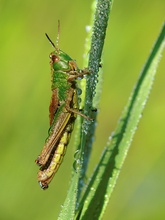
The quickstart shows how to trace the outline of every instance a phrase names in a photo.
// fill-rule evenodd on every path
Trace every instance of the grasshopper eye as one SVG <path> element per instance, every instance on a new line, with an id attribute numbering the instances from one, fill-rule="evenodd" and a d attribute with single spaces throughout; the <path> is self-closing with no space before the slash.
<path id="1" fill-rule="evenodd" d="M 51 59 L 53 63 L 58 62 L 60 60 L 59 57 L 59 56 L 54 55 L 50 54 L 50 59 Z"/>

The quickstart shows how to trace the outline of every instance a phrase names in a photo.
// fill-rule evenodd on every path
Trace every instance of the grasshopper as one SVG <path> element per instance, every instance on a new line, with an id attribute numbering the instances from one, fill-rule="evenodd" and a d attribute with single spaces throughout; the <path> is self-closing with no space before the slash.
<path id="1" fill-rule="evenodd" d="M 68 144 L 75 120 L 77 115 L 79 115 L 89 120 L 91 119 L 83 114 L 79 112 L 78 103 L 78 99 L 76 81 L 77 78 L 83 78 L 84 75 L 89 74 L 88 69 L 80 70 L 77 66 L 76 62 L 68 55 L 57 47 L 55 45 L 46 33 L 46 36 L 53 47 L 54 51 L 50 55 L 51 76 L 52 86 L 51 85 L 52 95 L 49 110 L 50 128 L 48 133 L 48 137 L 42 150 L 35 162 L 41 167 L 38 174 L 38 181 L 42 189 L 47 189 L 49 184 L 62 161 Z M 60 29 L 58 24 L 58 40 L 59 36 Z"/>

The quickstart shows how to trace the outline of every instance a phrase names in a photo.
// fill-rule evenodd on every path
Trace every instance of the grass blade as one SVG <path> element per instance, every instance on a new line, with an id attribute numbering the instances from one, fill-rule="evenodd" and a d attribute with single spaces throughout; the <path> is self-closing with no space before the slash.
<path id="1" fill-rule="evenodd" d="M 86 220 L 91 219 L 101 219 L 105 210 L 110 197 L 115 185 L 120 172 L 122 166 L 125 159 L 134 135 L 136 130 L 151 89 L 156 71 L 163 49 L 165 45 L 165 24 L 164 24 L 159 36 L 149 57 L 141 73 L 136 85 L 122 114 L 118 124 L 114 133 L 108 142 L 106 147 L 99 162 L 87 188 L 83 198 L 82 198 L 77 215 L 77 219 L 82 219 Z"/>
<path id="2" fill-rule="evenodd" d="M 93 27 L 92 32 L 91 48 L 89 52 L 89 58 L 88 67 L 92 74 L 88 74 L 85 85 L 81 86 L 82 90 L 86 85 L 86 95 L 82 101 L 84 104 L 84 114 L 85 114 L 92 118 L 96 118 L 96 113 L 91 113 L 91 106 L 93 106 L 93 100 L 95 93 L 96 86 L 101 58 L 106 33 L 106 29 L 108 24 L 109 15 L 113 0 L 98 0 L 96 5 L 95 3 L 93 7 L 93 12 L 95 15 L 94 23 Z M 69 220 L 73 219 L 74 213 L 77 207 L 77 202 L 79 200 L 84 184 L 83 182 L 87 166 L 89 160 L 95 127 L 95 123 L 91 121 L 80 118 L 79 117 L 79 121 L 77 120 L 77 135 L 75 142 L 80 147 L 77 147 L 78 151 L 77 156 L 79 157 L 75 160 L 74 167 L 77 172 L 73 172 L 73 176 L 71 181 L 71 185 L 68 193 L 63 207 L 60 213 L 59 220 L 69 219 Z M 92 114 L 94 115 L 90 115 L 89 112 Z"/>

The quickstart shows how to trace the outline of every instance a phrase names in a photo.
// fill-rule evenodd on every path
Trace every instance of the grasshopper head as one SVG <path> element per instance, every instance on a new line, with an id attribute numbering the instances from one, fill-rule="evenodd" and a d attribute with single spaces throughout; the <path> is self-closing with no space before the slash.
<path id="1" fill-rule="evenodd" d="M 50 59 L 51 59 L 50 63 L 52 70 L 57 71 L 63 71 L 65 72 L 76 71 L 78 68 L 75 61 L 68 55 L 57 47 L 55 45 L 46 33 L 46 36 L 51 44 L 54 48 L 55 49 L 50 55 Z"/>
<path id="2" fill-rule="evenodd" d="M 68 55 L 64 52 L 60 50 L 56 51 L 55 51 L 50 54 L 50 59 L 51 59 L 50 63 L 53 70 L 56 71 L 64 71 L 66 72 L 73 71 L 77 70 L 77 66 L 75 61 Z"/>

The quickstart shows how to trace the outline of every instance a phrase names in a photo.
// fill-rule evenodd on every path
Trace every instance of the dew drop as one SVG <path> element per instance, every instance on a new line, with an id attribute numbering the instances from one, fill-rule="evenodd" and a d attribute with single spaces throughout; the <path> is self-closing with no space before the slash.
<path id="1" fill-rule="evenodd" d="M 73 167 L 76 173 L 77 173 L 80 168 L 81 164 L 80 155 L 80 150 L 77 150 L 74 155 L 74 160 L 75 160 L 73 164 Z"/>
<path id="2" fill-rule="evenodd" d="M 80 95 L 82 94 L 82 90 L 79 88 L 77 88 L 77 94 Z"/>
<path id="3" fill-rule="evenodd" d="M 87 33 L 91 30 L 91 26 L 89 25 L 88 24 L 85 28 Z"/>

